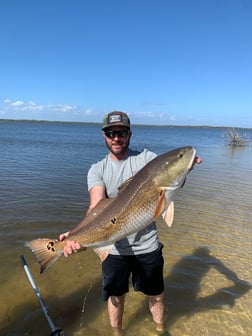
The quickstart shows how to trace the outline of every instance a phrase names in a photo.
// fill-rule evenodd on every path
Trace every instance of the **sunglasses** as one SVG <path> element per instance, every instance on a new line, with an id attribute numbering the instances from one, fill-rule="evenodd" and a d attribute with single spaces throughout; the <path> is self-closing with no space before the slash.
<path id="1" fill-rule="evenodd" d="M 104 131 L 104 132 L 106 136 L 107 137 L 111 139 L 115 138 L 116 136 L 120 138 L 126 138 L 128 136 L 129 132 L 128 130 L 108 130 Z"/>

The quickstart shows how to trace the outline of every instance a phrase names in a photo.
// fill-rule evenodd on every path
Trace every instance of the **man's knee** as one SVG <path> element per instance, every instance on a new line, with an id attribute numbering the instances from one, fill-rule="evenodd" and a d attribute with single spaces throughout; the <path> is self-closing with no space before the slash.
<path id="1" fill-rule="evenodd" d="M 110 296 L 109 299 L 113 306 L 117 306 L 121 305 L 124 301 L 125 295 L 121 295 L 123 296 Z"/>
<path id="2" fill-rule="evenodd" d="M 149 301 L 151 305 L 152 306 L 156 304 L 163 303 L 164 303 L 164 292 L 160 293 L 162 294 L 157 295 L 149 296 Z"/>

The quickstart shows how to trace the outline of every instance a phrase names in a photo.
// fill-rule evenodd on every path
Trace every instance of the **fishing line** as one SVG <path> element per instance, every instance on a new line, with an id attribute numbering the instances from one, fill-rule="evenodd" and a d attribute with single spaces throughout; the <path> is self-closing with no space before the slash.
<path id="1" fill-rule="evenodd" d="M 82 313 L 81 316 L 80 322 L 80 326 L 81 328 L 83 324 L 84 314 L 86 310 L 87 300 L 93 286 L 94 285 L 90 284 L 89 287 L 84 296 L 83 301 L 81 313 Z"/>

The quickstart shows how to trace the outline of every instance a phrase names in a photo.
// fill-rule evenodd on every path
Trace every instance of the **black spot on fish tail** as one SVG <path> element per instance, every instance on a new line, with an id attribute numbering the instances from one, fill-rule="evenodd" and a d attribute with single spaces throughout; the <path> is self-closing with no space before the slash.
<path id="1" fill-rule="evenodd" d="M 55 245 L 54 241 L 50 241 L 47 245 L 47 249 L 53 251 L 51 252 L 55 252 Z"/>
<path id="2" fill-rule="evenodd" d="M 35 255 L 40 265 L 40 273 L 42 273 L 45 271 L 57 261 L 63 253 L 63 250 L 56 249 L 57 240 L 48 239 L 44 238 L 46 239 L 36 239 L 32 241 L 26 243 L 25 246 L 30 248 L 31 250 Z"/>

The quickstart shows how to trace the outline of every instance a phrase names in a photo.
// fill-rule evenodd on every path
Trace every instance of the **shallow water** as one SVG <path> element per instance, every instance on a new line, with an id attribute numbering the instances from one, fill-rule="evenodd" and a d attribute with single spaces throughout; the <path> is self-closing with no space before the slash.
<path id="1" fill-rule="evenodd" d="M 99 126 L 82 124 L 25 123 L 0 123 L 0 152 L 1 156 L 0 177 L 0 212 L 1 252 L 0 275 L 1 282 L 0 323 L 0 334 L 8 336 L 50 335 L 50 328 L 25 274 L 19 258 L 23 253 L 55 324 L 64 330 L 65 335 L 111 335 L 107 315 L 106 305 L 101 299 L 100 261 L 91 249 L 58 262 L 43 275 L 39 275 L 39 267 L 32 253 L 23 247 L 24 241 L 43 236 L 55 237 L 60 233 L 76 225 L 82 217 L 88 205 L 88 197 L 86 189 L 86 174 L 90 164 L 102 158 L 106 151 L 99 133 Z M 252 273 L 251 269 L 252 259 L 252 163 L 251 130 L 245 131 L 250 142 L 247 147 L 233 149 L 225 144 L 225 129 L 139 127 L 135 126 L 131 148 L 148 148 L 159 153 L 184 145 L 194 145 L 204 161 L 191 172 L 183 189 L 177 193 L 175 201 L 175 218 L 173 226 L 169 228 L 159 219 L 158 224 L 160 240 L 164 243 L 166 301 L 167 305 L 166 324 L 172 336 L 222 335 L 250 335 L 252 327 Z M 124 319 L 125 335 L 153 335 L 153 327 L 145 296 L 130 290 L 126 300 Z"/>

